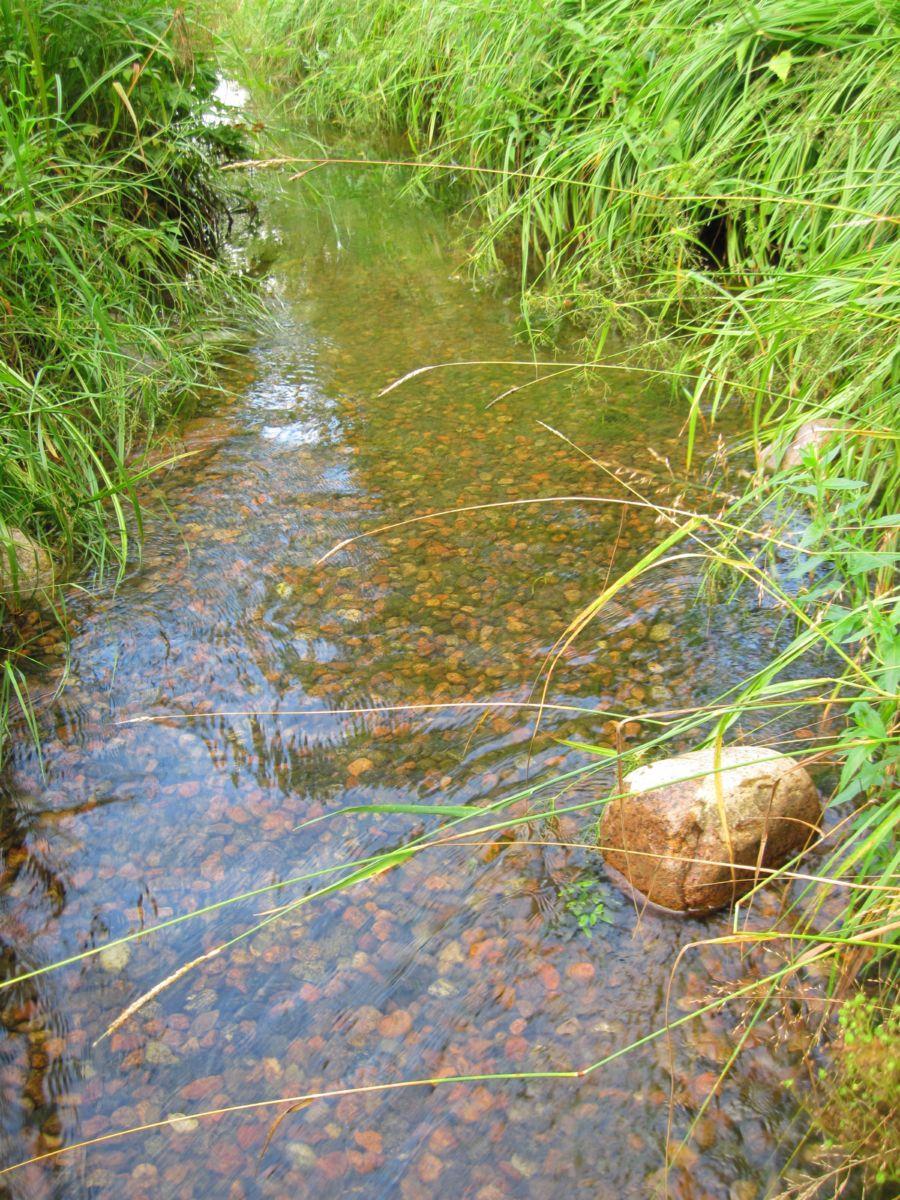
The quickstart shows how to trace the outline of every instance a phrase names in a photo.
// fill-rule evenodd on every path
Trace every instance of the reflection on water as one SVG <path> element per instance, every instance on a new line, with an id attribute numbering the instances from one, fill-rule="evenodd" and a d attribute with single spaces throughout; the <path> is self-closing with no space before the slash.
<path id="1" fill-rule="evenodd" d="M 673 499 L 684 464 L 678 412 L 637 377 L 561 378 L 487 402 L 534 374 L 487 365 L 433 372 L 380 396 L 387 381 L 427 362 L 521 358 L 510 307 L 454 278 L 443 221 L 361 177 L 317 176 L 313 200 L 297 189 L 272 205 L 268 216 L 281 247 L 270 276 L 279 316 L 228 401 L 184 431 L 196 456 L 169 472 L 143 563 L 120 588 L 72 604 L 72 672 L 58 701 L 44 712 L 44 777 L 34 752 L 20 746 L 2 798 L 1 967 L 8 977 L 225 898 L 401 844 L 436 823 L 435 816 L 347 814 L 300 829 L 297 825 L 347 805 L 489 802 L 531 778 L 587 761 L 560 737 L 610 741 L 610 713 L 672 708 L 714 695 L 772 642 L 772 614 L 747 606 L 696 607 L 694 567 L 683 560 L 629 591 L 579 640 L 553 679 L 549 699 L 603 711 L 582 716 L 550 710 L 532 747 L 533 713 L 523 708 L 334 714 L 331 710 L 461 701 L 528 702 L 547 653 L 573 613 L 661 536 L 652 510 L 591 502 L 590 497 Z M 179 966 L 255 924 L 274 903 L 266 893 L 0 993 L 3 1162 L 180 1113 L 314 1090 L 451 1074 L 583 1067 L 662 1021 L 668 972 L 678 948 L 711 928 L 636 912 L 607 882 L 595 853 L 558 843 L 592 841 L 590 814 L 577 814 L 487 846 L 442 846 L 391 872 L 290 914 L 177 980 L 108 1038 L 96 1041 L 121 1010 Z M 261 1159 L 272 1109 L 195 1124 L 187 1120 L 4 1176 L 0 1193 L 14 1197 L 433 1197 L 645 1197 L 660 1177 L 670 1092 L 668 1048 L 659 1041 L 581 1080 L 478 1084 L 343 1096 L 287 1116 Z M 742 1179 L 749 1197 L 777 1175 L 787 1114 L 777 1088 L 792 1066 L 752 1038 L 739 1067 L 698 1120 L 694 1140 L 671 1175 L 672 1196 L 721 1198 Z M 686 1133 L 733 1045 L 736 1014 L 688 1026 L 675 1041 L 675 1135 Z M 709 948 L 689 956 L 671 997 L 680 1012 L 743 968 Z M 459 513 L 355 542 L 319 566 L 324 550 L 371 527 L 424 511 L 554 495 L 583 500 Z M 607 468 L 603 470 L 538 422 L 549 421 Z M 583 906 L 603 916 L 587 931 L 577 921 Z M 312 879 L 275 896 L 297 898 L 317 885 Z M 170 718 L 152 723 L 120 724 L 135 715 Z"/>

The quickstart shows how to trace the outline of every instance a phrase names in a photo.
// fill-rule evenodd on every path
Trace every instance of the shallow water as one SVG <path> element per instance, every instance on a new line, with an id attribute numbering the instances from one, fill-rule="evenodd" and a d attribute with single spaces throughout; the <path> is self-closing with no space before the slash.
<path id="1" fill-rule="evenodd" d="M 749 604 L 698 606 L 696 564 L 682 560 L 620 595 L 554 672 L 547 700 L 602 712 L 546 711 L 534 743 L 533 689 L 548 651 L 574 613 L 664 534 L 651 510 L 583 500 L 465 512 L 358 540 L 318 567 L 315 560 L 341 540 L 417 513 L 521 498 L 632 495 L 670 501 L 683 492 L 682 414 L 641 376 L 562 377 L 489 402 L 534 372 L 497 366 L 460 367 L 422 375 L 381 397 L 387 382 L 428 362 L 524 358 L 511 304 L 456 277 L 447 222 L 370 175 L 320 173 L 267 206 L 275 325 L 183 436 L 193 455 L 164 476 L 142 563 L 118 589 L 72 599 L 72 671 L 59 697 L 42 711 L 44 778 L 34 751 L 19 745 L 0 805 L 2 960 L 7 978 L 228 897 L 398 846 L 440 822 L 434 815 L 351 813 L 296 827 L 347 805 L 485 803 L 591 760 L 559 738 L 611 742 L 611 716 L 697 703 L 731 683 L 772 644 L 774 616 Z M 315 878 L 238 903 L 0 992 L 3 1164 L 125 1127 L 240 1103 L 442 1075 L 582 1068 L 660 1026 L 670 969 L 680 946 L 727 929 L 727 919 L 680 922 L 636 910 L 607 880 L 597 854 L 577 845 L 595 837 L 589 810 L 470 845 L 439 846 L 389 872 L 291 912 L 176 980 L 106 1039 L 96 1042 L 125 1007 L 174 971 L 322 884 Z M 285 1117 L 262 1154 L 277 1108 L 168 1125 L 2 1176 L 0 1194 L 15 1197 L 317 1197 L 646 1197 L 659 1181 L 670 1112 L 675 1146 L 701 1108 L 741 1029 L 739 1009 L 684 1026 L 673 1040 L 675 1095 L 670 1108 L 670 1047 L 659 1039 L 581 1079 L 465 1083 L 353 1094 L 312 1104 Z M 685 1199 L 762 1196 L 778 1177 L 791 1110 L 780 1084 L 794 1071 L 789 1051 L 753 1035 L 670 1177 L 671 1195 Z M 707 948 L 689 952 L 671 992 L 672 1012 L 682 1014 L 745 969 L 728 953 Z M 333 710 L 463 702 L 510 706 L 333 714 Z M 597 778 L 562 789 L 561 805 L 603 794 Z M 607 467 L 606 471 L 541 426 L 546 420 Z"/>

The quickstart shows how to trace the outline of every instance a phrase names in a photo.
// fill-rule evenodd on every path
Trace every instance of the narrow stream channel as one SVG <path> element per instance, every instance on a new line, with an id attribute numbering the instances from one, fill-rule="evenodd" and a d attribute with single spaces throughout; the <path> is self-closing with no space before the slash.
<path id="1" fill-rule="evenodd" d="M 655 500 L 680 495 L 682 412 L 639 376 L 555 379 L 487 403 L 530 373 L 486 365 L 424 374 L 382 397 L 385 383 L 429 362 L 523 358 L 512 305 L 457 278 L 443 215 L 403 199 L 376 175 L 333 170 L 287 188 L 266 210 L 277 320 L 218 400 L 184 432 L 192 456 L 165 475 L 142 562 L 120 587 L 73 601 L 71 674 L 57 701 L 42 713 L 44 776 L 35 751 L 20 741 L 0 803 L 5 872 L 0 880 L 1 966 L 7 978 L 224 898 L 400 845 L 439 822 L 435 816 L 344 814 L 298 829 L 302 822 L 353 804 L 481 804 L 589 760 L 559 738 L 610 741 L 609 716 L 548 711 L 533 748 L 534 712 L 519 707 L 331 714 L 332 710 L 459 702 L 528 702 L 547 652 L 574 613 L 662 536 L 652 511 L 584 501 L 470 511 L 358 541 L 318 567 L 315 560 L 342 539 L 417 513 L 516 498 L 629 495 L 621 479 Z M 607 882 L 599 856 L 587 848 L 534 843 L 593 841 L 590 812 L 489 845 L 443 847 L 288 915 L 176 980 L 106 1039 L 94 1043 L 129 1004 L 172 972 L 319 885 L 316 879 L 257 896 L 0 993 L 2 1163 L 170 1116 L 305 1092 L 445 1075 L 562 1070 L 585 1066 L 662 1024 L 670 970 L 680 946 L 728 929 L 728 918 L 680 922 L 636 909 Z M 339 1197 L 646 1198 L 660 1182 L 670 1110 L 670 1048 L 662 1038 L 579 1080 L 489 1082 L 352 1094 L 288 1114 L 262 1154 L 277 1108 L 195 1122 L 189 1119 L 0 1176 L 2 1197 L 335 1200 Z M 696 605 L 697 569 L 681 562 L 623 594 L 553 676 L 550 701 L 626 713 L 696 704 L 733 682 L 773 639 L 774 615 L 746 604 Z M 697 1123 L 694 1140 L 670 1174 L 671 1195 L 686 1200 L 750 1200 L 777 1180 L 791 1107 L 782 1084 L 794 1071 L 788 1029 L 779 1047 L 757 1035 Z M 685 1025 L 673 1039 L 672 1147 L 688 1131 L 742 1030 L 732 1012 Z M 671 1013 L 682 1014 L 742 970 L 733 952 L 709 948 L 689 952 L 671 990 Z M 538 423 L 549 422 L 609 468 L 611 476 Z"/>

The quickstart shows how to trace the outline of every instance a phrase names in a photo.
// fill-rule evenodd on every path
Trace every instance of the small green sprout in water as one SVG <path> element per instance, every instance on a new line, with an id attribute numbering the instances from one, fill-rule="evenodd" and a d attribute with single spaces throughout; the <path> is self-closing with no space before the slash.
<path id="1" fill-rule="evenodd" d="M 586 878 L 561 885 L 559 894 L 566 912 L 575 919 L 579 928 L 590 938 L 593 928 L 600 922 L 611 924 L 611 918 L 606 914 L 605 901 L 601 891 L 601 886 L 595 879 Z"/>

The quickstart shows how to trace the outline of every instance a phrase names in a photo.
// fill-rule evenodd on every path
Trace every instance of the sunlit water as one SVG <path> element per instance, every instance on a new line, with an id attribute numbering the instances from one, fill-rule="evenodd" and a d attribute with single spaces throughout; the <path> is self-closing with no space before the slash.
<path id="1" fill-rule="evenodd" d="M 166 474 L 147 531 L 145 560 L 118 589 L 72 599 L 72 672 L 58 699 L 42 710 L 44 778 L 35 753 L 20 739 L 2 803 L 2 968 L 8 978 L 215 901 L 394 847 L 439 824 L 438 816 L 347 814 L 296 827 L 348 804 L 482 804 L 591 760 L 558 739 L 611 742 L 611 716 L 699 703 L 732 683 L 772 645 L 774 616 L 751 603 L 696 605 L 698 565 L 682 559 L 629 589 L 582 635 L 553 675 L 547 700 L 604 711 L 581 717 L 548 708 L 533 746 L 535 711 L 516 707 L 327 715 L 333 710 L 460 702 L 529 702 L 549 649 L 578 609 L 666 533 L 651 510 L 580 501 L 488 509 L 438 518 L 356 542 L 318 567 L 315 560 L 341 540 L 417 513 L 515 499 L 561 496 L 673 499 L 683 492 L 682 412 L 642 377 L 610 372 L 552 380 L 489 402 L 535 372 L 498 366 L 458 367 L 419 376 L 384 396 L 378 390 L 397 376 L 431 362 L 525 358 L 512 305 L 457 278 L 445 220 L 369 176 L 321 172 L 267 206 L 275 325 L 184 436 L 195 455 Z M 503 840 L 433 848 L 390 872 L 295 910 L 177 979 L 105 1040 L 95 1042 L 128 1005 L 168 975 L 322 884 L 312 879 L 240 903 L 0 992 L 3 1163 L 178 1114 L 324 1090 L 448 1075 L 582 1068 L 661 1025 L 670 968 L 681 945 L 726 930 L 728 918 L 682 922 L 636 909 L 606 879 L 598 854 L 579 846 L 595 838 L 591 811 L 517 828 Z M 0 1195 L 61 1198 L 464 1197 L 646 1197 L 659 1182 L 670 1112 L 673 1149 L 698 1113 L 741 1030 L 739 1006 L 620 1058 L 583 1079 L 466 1083 L 344 1095 L 287 1115 L 262 1153 L 277 1108 L 169 1125 L 29 1167 L 0 1179 Z M 778 1176 L 791 1109 L 780 1084 L 793 1070 L 788 1050 L 753 1036 L 670 1176 L 671 1195 L 686 1200 L 761 1197 Z M 672 988 L 671 1013 L 680 1016 L 744 970 L 730 951 L 691 950 Z M 609 784 L 595 778 L 564 792 L 559 804 L 585 802 Z M 607 471 L 540 425 L 551 423 Z"/>

